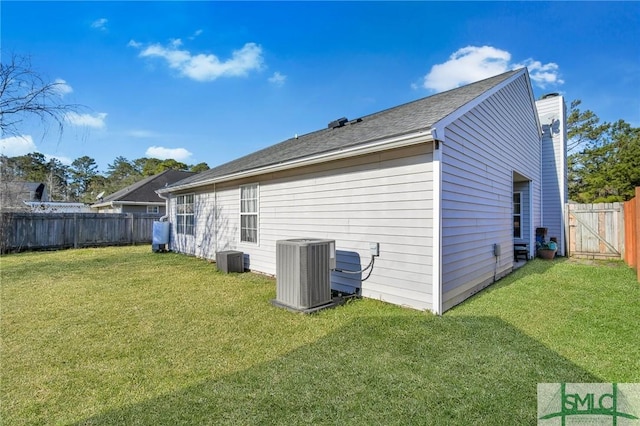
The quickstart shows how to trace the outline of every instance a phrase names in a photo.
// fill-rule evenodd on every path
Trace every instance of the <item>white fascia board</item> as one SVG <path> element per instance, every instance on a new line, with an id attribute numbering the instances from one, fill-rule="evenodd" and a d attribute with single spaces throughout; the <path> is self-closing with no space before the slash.
<path id="1" fill-rule="evenodd" d="M 535 118 L 538 125 L 540 136 L 542 135 L 537 115 L 537 110 L 533 96 L 531 85 L 528 75 L 527 69 L 523 68 L 522 70 L 488 90 L 435 123 L 432 127 L 435 131 L 437 135 L 434 139 L 438 139 L 442 142 L 446 143 L 444 136 L 444 130 L 449 124 L 458 119 L 471 110 L 476 107 L 503 88 L 519 78 L 523 75 L 525 75 L 528 84 L 527 85 Z"/>
<path id="2" fill-rule="evenodd" d="M 525 74 L 527 82 L 527 87 L 534 111 L 534 114 L 538 131 L 539 137 L 541 139 L 543 135 L 542 126 L 540 120 L 539 114 L 538 113 L 536 101 L 533 92 L 531 81 L 527 70 L 525 67 L 526 72 Z"/>
<path id="3" fill-rule="evenodd" d="M 164 205 L 164 201 L 150 202 L 144 202 L 124 201 L 115 201 L 114 200 L 113 205 L 133 205 L 154 206 L 160 206 Z"/>
<path id="4" fill-rule="evenodd" d="M 194 183 L 156 190 L 156 194 L 162 194 L 186 190 L 218 183 L 270 173 L 327 162 L 338 160 L 351 157 L 414 145 L 433 141 L 430 130 L 423 130 L 411 133 L 352 147 L 329 152 L 290 161 L 226 175 Z"/>
<path id="5" fill-rule="evenodd" d="M 113 207 L 115 206 L 130 205 L 157 206 L 161 206 L 165 204 L 163 201 L 153 202 L 146 202 L 124 201 L 112 201 L 110 202 L 105 202 L 93 204 L 91 206 L 92 208 Z"/>

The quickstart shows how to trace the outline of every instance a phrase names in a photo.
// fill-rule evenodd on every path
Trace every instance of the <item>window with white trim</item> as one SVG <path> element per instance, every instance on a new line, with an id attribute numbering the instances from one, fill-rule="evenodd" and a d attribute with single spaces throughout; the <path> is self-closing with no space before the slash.
<path id="1" fill-rule="evenodd" d="M 159 206 L 147 206 L 146 209 L 147 213 L 150 214 L 158 214 L 159 212 Z"/>
<path id="2" fill-rule="evenodd" d="M 180 195 L 176 197 L 176 230 L 177 234 L 194 235 L 194 194 L 186 194 L 184 195 Z"/>
<path id="3" fill-rule="evenodd" d="M 522 192 L 514 192 L 513 195 L 513 238 L 522 238 Z"/>
<path id="4" fill-rule="evenodd" d="M 257 245 L 258 239 L 258 184 L 252 184 L 240 186 L 240 242 L 256 243 Z"/>

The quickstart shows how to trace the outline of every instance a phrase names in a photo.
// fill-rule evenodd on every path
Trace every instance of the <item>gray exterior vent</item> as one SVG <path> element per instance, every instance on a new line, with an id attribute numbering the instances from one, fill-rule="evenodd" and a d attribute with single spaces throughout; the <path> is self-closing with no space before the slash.
<path id="1" fill-rule="evenodd" d="M 332 302 L 330 278 L 331 270 L 335 268 L 335 240 L 310 239 L 277 240 L 276 247 L 276 271 L 277 283 L 275 304 L 284 307 L 300 311 L 307 311 L 328 304 Z"/>
<path id="2" fill-rule="evenodd" d="M 329 129 L 333 129 L 337 128 L 342 127 L 348 122 L 348 119 L 346 117 L 342 117 L 329 123 L 328 126 Z"/>

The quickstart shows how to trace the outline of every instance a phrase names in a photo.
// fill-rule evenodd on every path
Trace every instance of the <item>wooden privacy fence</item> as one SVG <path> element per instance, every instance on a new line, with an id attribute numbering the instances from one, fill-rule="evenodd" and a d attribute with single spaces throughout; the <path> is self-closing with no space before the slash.
<path id="1" fill-rule="evenodd" d="M 597 259 L 622 259 L 625 248 L 624 218 L 623 203 L 617 202 L 615 203 L 585 204 L 567 204 L 567 217 L 565 222 L 568 226 L 567 236 L 568 241 L 569 255 L 573 257 Z"/>
<path id="2" fill-rule="evenodd" d="M 158 220 L 158 215 L 144 214 L 62 213 L 54 214 L 47 214 L 14 212 L 12 213 L 0 213 L 0 248 L 2 253 L 16 251 L 118 245 L 123 245 L 143 243 L 152 243 L 153 220 Z"/>

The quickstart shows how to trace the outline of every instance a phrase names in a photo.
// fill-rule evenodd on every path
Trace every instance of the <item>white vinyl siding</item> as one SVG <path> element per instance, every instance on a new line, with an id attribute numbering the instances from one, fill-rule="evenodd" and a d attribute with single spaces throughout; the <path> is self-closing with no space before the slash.
<path id="1" fill-rule="evenodd" d="M 268 183 L 261 181 L 261 246 L 267 251 L 253 256 L 268 273 L 275 273 L 274 253 L 276 240 L 305 237 L 336 239 L 338 269 L 360 270 L 370 262 L 369 242 L 380 242 L 380 254 L 370 278 L 364 282 L 355 282 L 352 275 L 332 273 L 332 287 L 347 291 L 351 288 L 362 285 L 362 295 L 420 309 L 431 309 L 431 248 L 432 204 L 431 147 L 423 145 L 412 149 L 384 152 L 327 165 L 333 170 L 324 170 L 320 167 L 311 168 L 302 176 L 280 177 Z"/>
<path id="2" fill-rule="evenodd" d="M 543 132 L 542 147 L 542 178 L 543 198 L 542 203 L 543 209 L 542 226 L 548 228 L 548 238 L 556 237 L 559 243 L 558 254 L 564 255 L 565 246 L 564 215 L 567 198 L 567 185 L 566 130 L 563 124 L 565 120 L 565 110 L 563 98 L 558 96 L 536 102 Z"/>
<path id="3" fill-rule="evenodd" d="M 281 239 L 302 238 L 336 239 L 338 269 L 358 270 L 370 263 L 369 242 L 380 242 L 380 253 L 370 278 L 363 283 L 353 276 L 336 272 L 332 273 L 332 287 L 346 291 L 362 286 L 362 295 L 393 303 L 426 310 L 431 309 L 432 181 L 431 171 L 432 147 L 430 143 L 417 146 L 383 152 L 260 176 L 258 204 L 259 218 L 259 244 L 240 242 L 240 206 L 238 202 L 239 186 L 252 183 L 245 181 L 220 183 L 196 193 L 196 200 L 207 198 L 206 203 L 197 203 L 197 234 L 199 239 L 205 216 L 214 217 L 216 241 L 205 250 L 198 250 L 197 241 L 183 247 L 185 253 L 214 259 L 216 250 L 239 250 L 245 252 L 245 268 L 268 274 L 275 274 L 276 242 Z"/>
<path id="4" fill-rule="evenodd" d="M 445 311 L 511 270 L 513 263 L 513 171 L 533 179 L 531 187 L 534 209 L 533 223 L 539 223 L 540 167 L 540 141 L 536 122 L 532 119 L 536 113 L 527 85 L 527 81 L 524 75 L 491 96 L 448 126 L 445 131 L 445 141 L 442 145 L 442 275 L 443 307 Z M 493 244 L 500 244 L 502 251 L 497 263 L 493 253 Z"/>

